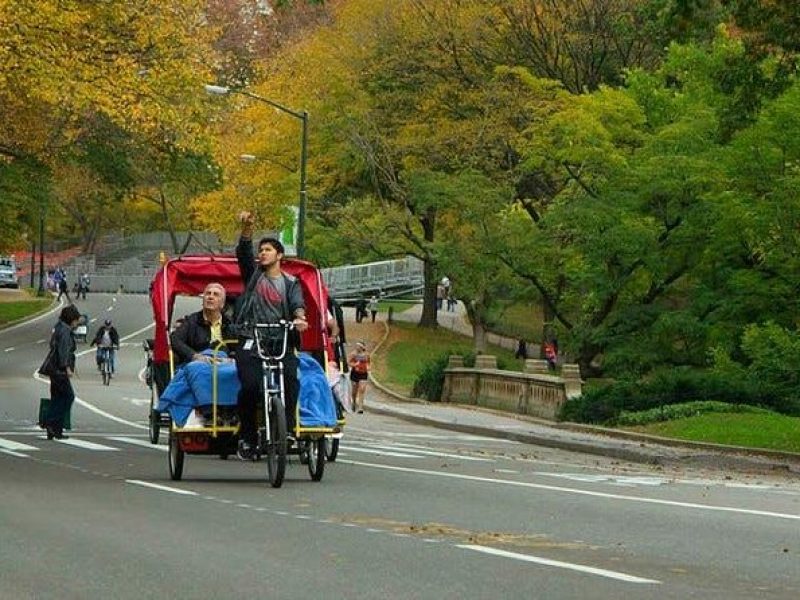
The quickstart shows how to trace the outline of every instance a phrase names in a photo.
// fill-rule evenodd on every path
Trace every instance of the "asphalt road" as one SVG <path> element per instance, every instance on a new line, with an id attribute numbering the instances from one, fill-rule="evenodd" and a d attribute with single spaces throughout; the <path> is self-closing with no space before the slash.
<path id="1" fill-rule="evenodd" d="M 600 598 L 740 599 L 800 597 L 800 485 L 793 480 L 711 479 L 698 472 L 670 473 L 640 465 L 435 429 L 372 414 L 350 416 L 338 460 L 327 466 L 323 480 L 316 484 L 294 456 L 282 489 L 272 489 L 266 481 L 265 464 L 187 455 L 183 481 L 170 481 L 165 445 L 151 446 L 146 437 L 147 390 L 140 378 L 144 363 L 140 342 L 151 334 L 149 306 L 143 296 L 92 295 L 78 306 L 94 319 L 113 318 L 123 340 L 116 379 L 103 387 L 91 352 L 81 344 L 71 439 L 49 442 L 35 425 L 38 398 L 47 393 L 46 383 L 35 379 L 56 314 L 0 332 L 0 599 L 10 598 L 289 598 Z M 178 313 L 190 311 L 199 301 L 179 306 Z"/>

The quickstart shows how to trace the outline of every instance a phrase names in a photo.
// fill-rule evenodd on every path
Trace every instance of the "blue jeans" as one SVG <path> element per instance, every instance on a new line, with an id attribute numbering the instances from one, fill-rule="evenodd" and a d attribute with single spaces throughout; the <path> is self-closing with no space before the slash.
<path id="1" fill-rule="evenodd" d="M 116 353 L 114 348 L 97 347 L 96 360 L 98 367 L 99 367 L 107 356 L 110 361 L 111 367 L 111 372 L 114 373 L 115 371 L 115 355 Z"/>

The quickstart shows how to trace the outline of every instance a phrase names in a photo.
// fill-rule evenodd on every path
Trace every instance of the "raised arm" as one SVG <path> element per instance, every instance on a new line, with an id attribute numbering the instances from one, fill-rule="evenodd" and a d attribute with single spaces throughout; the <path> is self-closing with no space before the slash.
<path id="1" fill-rule="evenodd" d="M 252 240 L 255 219 L 253 214 L 247 211 L 242 211 L 239 215 L 239 219 L 241 226 L 241 232 L 239 242 L 236 249 L 236 255 L 241 277 L 246 287 L 255 270 L 255 258 Z"/>

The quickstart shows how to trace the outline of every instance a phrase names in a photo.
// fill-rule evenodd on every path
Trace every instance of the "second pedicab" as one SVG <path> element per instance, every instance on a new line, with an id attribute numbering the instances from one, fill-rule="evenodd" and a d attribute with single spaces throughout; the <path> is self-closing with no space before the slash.
<path id="1" fill-rule="evenodd" d="M 149 419 L 151 443 L 157 443 L 161 428 L 169 429 L 169 472 L 173 481 L 182 479 L 186 455 L 216 455 L 223 459 L 236 452 L 239 428 L 236 406 L 236 368 L 222 348 L 236 352 L 237 340 L 231 338 L 208 352 L 212 359 L 209 363 L 190 364 L 177 371 L 169 336 L 177 296 L 199 296 L 209 282 L 218 282 L 226 289 L 226 310 L 231 310 L 243 288 L 236 257 L 229 255 L 193 255 L 167 260 L 152 280 L 151 299 L 155 323 L 155 337 L 144 344 L 148 361 L 147 380 L 151 390 Z M 327 449 L 335 438 L 337 447 L 345 422 L 337 410 L 329 386 L 319 386 L 320 374 L 325 381 L 324 371 L 332 357 L 332 343 L 327 326 L 328 294 L 320 272 L 311 262 L 288 258 L 282 261 L 282 269 L 300 281 L 304 297 L 309 328 L 300 335 L 300 390 L 295 417 L 296 426 L 292 432 L 287 432 L 281 359 L 289 350 L 290 323 L 256 326 L 252 338 L 264 366 L 264 401 L 258 411 L 259 430 L 258 455 L 266 459 L 267 477 L 273 488 L 282 486 L 289 454 L 297 454 L 307 467 L 312 480 L 319 481 L 323 476 Z M 171 380 L 179 374 L 194 386 L 194 400 L 189 403 L 167 403 L 162 398 Z M 294 441 L 287 441 L 287 434 L 292 434 Z"/>

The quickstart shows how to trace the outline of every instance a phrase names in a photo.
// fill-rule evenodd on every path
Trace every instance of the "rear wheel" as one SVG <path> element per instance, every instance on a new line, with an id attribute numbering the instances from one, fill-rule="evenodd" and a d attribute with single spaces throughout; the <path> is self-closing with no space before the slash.
<path id="1" fill-rule="evenodd" d="M 168 453 L 170 478 L 177 481 L 182 479 L 183 468 L 184 464 L 185 453 L 180 447 L 178 436 L 174 432 L 170 432 L 169 441 L 169 449 Z"/>
<path id="2" fill-rule="evenodd" d="M 307 442 L 308 469 L 310 476 L 313 481 L 319 481 L 323 478 L 325 463 L 325 438 L 323 437 Z"/>
<path id="3" fill-rule="evenodd" d="M 327 462 L 335 462 L 338 455 L 340 440 L 337 438 L 325 438 L 325 454 Z"/>
<path id="4" fill-rule="evenodd" d="M 282 485 L 285 473 L 287 458 L 287 427 L 285 411 L 282 399 L 278 395 L 272 398 L 269 414 L 269 440 L 266 445 L 267 473 L 269 481 L 272 487 L 277 488 Z"/>
<path id="5" fill-rule="evenodd" d="M 148 426 L 149 432 L 149 439 L 152 444 L 158 444 L 160 431 L 160 413 L 155 409 L 156 403 L 156 392 L 153 385 L 151 388 L 151 394 Z"/>

